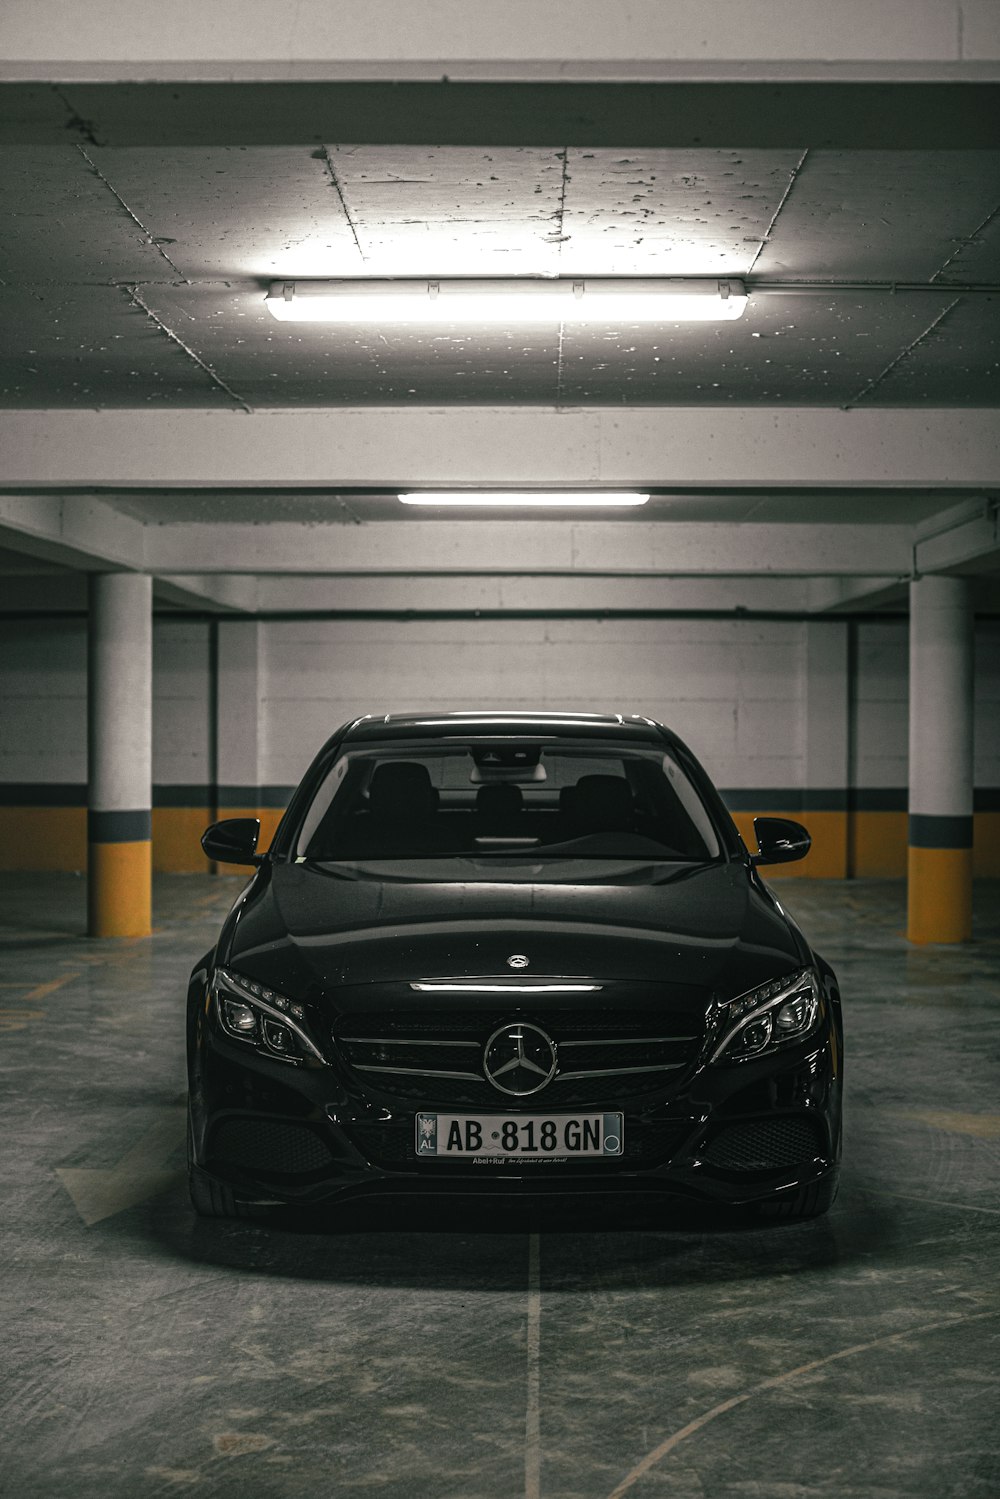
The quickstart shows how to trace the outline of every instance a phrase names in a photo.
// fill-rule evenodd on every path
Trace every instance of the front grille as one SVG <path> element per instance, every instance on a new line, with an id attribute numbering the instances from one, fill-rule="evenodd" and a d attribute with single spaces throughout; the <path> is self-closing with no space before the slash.
<path id="1" fill-rule="evenodd" d="M 722 1129 L 700 1153 L 705 1163 L 725 1171 L 746 1172 L 779 1169 L 800 1164 L 813 1158 L 820 1150 L 815 1124 L 809 1119 L 799 1115 L 728 1126 Z"/>
<path id="2" fill-rule="evenodd" d="M 651 1169 L 668 1161 L 694 1126 L 685 1120 L 648 1123 L 627 1116 L 624 1127 L 625 1148 L 622 1158 L 604 1157 L 570 1163 L 569 1169 L 575 1172 L 618 1170 L 624 1165 L 629 1169 Z M 348 1131 L 356 1147 L 372 1164 L 389 1169 L 415 1169 L 418 1165 L 413 1143 L 414 1131 L 413 1119 L 382 1124 L 351 1124 Z M 462 1167 L 446 1160 L 419 1161 L 419 1170 L 461 1171 Z M 542 1169 L 549 1169 L 546 1162 L 525 1161 L 520 1164 L 523 1170 L 540 1165 Z M 497 1170 L 509 1172 L 510 1166 L 501 1166 Z M 477 1171 L 491 1168 L 476 1167 Z"/>
<path id="3" fill-rule="evenodd" d="M 531 1109 L 535 1101 L 544 1109 L 657 1093 L 679 1081 L 697 1058 L 701 1040 L 688 1015 L 673 1023 L 660 1012 L 615 1010 L 547 1012 L 530 1019 L 550 1036 L 558 1048 L 558 1071 L 549 1084 L 537 1093 L 510 1098 L 487 1081 L 482 1066 L 484 1047 L 492 1033 L 512 1018 L 510 1011 L 485 1013 L 481 1010 L 438 1012 L 383 1012 L 343 1016 L 333 1036 L 339 1051 L 364 1086 L 400 1098 L 428 1104 Z"/>
<path id="4" fill-rule="evenodd" d="M 212 1159 L 249 1171 L 291 1174 L 303 1174 L 325 1168 L 330 1164 L 331 1156 L 325 1144 L 310 1127 L 293 1123 L 246 1118 L 224 1120 L 216 1129 L 211 1138 L 209 1155 Z"/>

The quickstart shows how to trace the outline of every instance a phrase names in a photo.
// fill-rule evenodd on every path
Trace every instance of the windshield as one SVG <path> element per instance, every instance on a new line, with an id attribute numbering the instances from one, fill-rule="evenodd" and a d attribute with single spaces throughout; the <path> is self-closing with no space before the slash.
<path id="1" fill-rule="evenodd" d="M 331 766 L 302 821 L 294 852 L 302 860 L 345 863 L 462 860 L 465 878 L 496 878 L 489 871 L 500 863 L 550 868 L 564 861 L 701 862 L 719 855 L 719 842 L 701 798 L 679 763 L 661 748 L 607 746 L 593 741 L 483 738 L 456 743 L 438 740 L 345 751 Z"/>

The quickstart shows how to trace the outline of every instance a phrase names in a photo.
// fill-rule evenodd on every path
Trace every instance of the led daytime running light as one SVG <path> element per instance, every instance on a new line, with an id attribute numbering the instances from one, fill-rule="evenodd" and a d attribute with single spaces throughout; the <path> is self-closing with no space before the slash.
<path id="1" fill-rule="evenodd" d="M 220 1009 L 224 990 L 242 1003 L 250 1003 L 261 1015 L 279 1023 L 294 1034 L 306 1051 L 321 1062 L 326 1060 L 304 1028 L 305 1013 L 302 1005 L 256 981 L 220 968 L 215 973 L 213 986 Z M 282 1055 L 269 1049 L 268 1054 Z M 235 1034 L 227 1027 L 227 1034 Z M 248 1042 L 254 1039 L 250 1036 L 246 1036 Z"/>
<path id="2" fill-rule="evenodd" d="M 725 1032 L 710 1057 L 709 1062 L 751 1060 L 785 1043 L 802 1039 L 817 1027 L 821 1014 L 819 984 L 813 969 L 804 969 L 790 976 L 774 980 L 730 1001 L 724 1008 Z M 762 1044 L 742 1057 L 730 1053 L 742 1034 L 761 1022 L 766 1026 L 767 1034 Z M 776 1025 L 777 1015 L 800 995 L 807 1007 L 800 1026 L 791 1030 Z"/>

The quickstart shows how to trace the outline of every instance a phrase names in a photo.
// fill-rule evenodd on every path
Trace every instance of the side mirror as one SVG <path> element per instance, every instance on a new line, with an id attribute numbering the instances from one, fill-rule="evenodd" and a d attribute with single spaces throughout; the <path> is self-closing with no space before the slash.
<path id="1" fill-rule="evenodd" d="M 776 864 L 796 861 L 806 856 L 811 846 L 811 838 L 806 828 L 796 821 L 780 818 L 760 817 L 754 819 L 754 829 L 758 845 L 758 853 L 751 856 L 751 862 L 756 865 Z"/>
<path id="2" fill-rule="evenodd" d="M 201 837 L 202 849 L 208 858 L 222 863 L 255 865 L 261 861 L 256 851 L 262 825 L 258 818 L 230 818 L 213 823 Z"/>

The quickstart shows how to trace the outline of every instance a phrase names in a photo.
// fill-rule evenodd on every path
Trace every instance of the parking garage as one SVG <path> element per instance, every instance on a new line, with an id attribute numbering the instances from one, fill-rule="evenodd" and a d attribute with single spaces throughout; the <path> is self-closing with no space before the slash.
<path id="1" fill-rule="evenodd" d="M 371 8 L 278 6 L 163 13 L 14 5 L 0 28 L 4 237 L 0 366 L 0 862 L 7 1251 L 2 1468 L 13 1495 L 381 1493 L 492 1499 L 983 1496 L 997 1493 L 997 1051 L 990 1024 L 1000 982 L 1000 704 L 997 30 L 991 5 L 928 0 L 916 5 L 709 6 L 664 20 L 659 6 L 427 4 L 421 25 L 395 0 Z M 198 1219 L 185 1185 L 184 992 L 247 877 L 200 849 L 209 822 L 256 817 L 265 850 L 312 755 L 358 715 L 457 712 L 644 715 L 680 734 L 706 768 L 751 853 L 757 817 L 795 818 L 810 830 L 810 854 L 765 876 L 841 982 L 846 1040 L 844 1166 L 834 1207 L 814 1222 L 768 1223 L 673 1199 L 378 1197 L 309 1216 L 275 1208 L 251 1221 Z M 405 288 L 424 308 L 298 320 L 299 303 Z M 523 295 L 565 298 L 524 318 Z M 458 308 L 473 283 L 494 305 Z M 640 317 L 637 290 L 668 300 Z"/>

